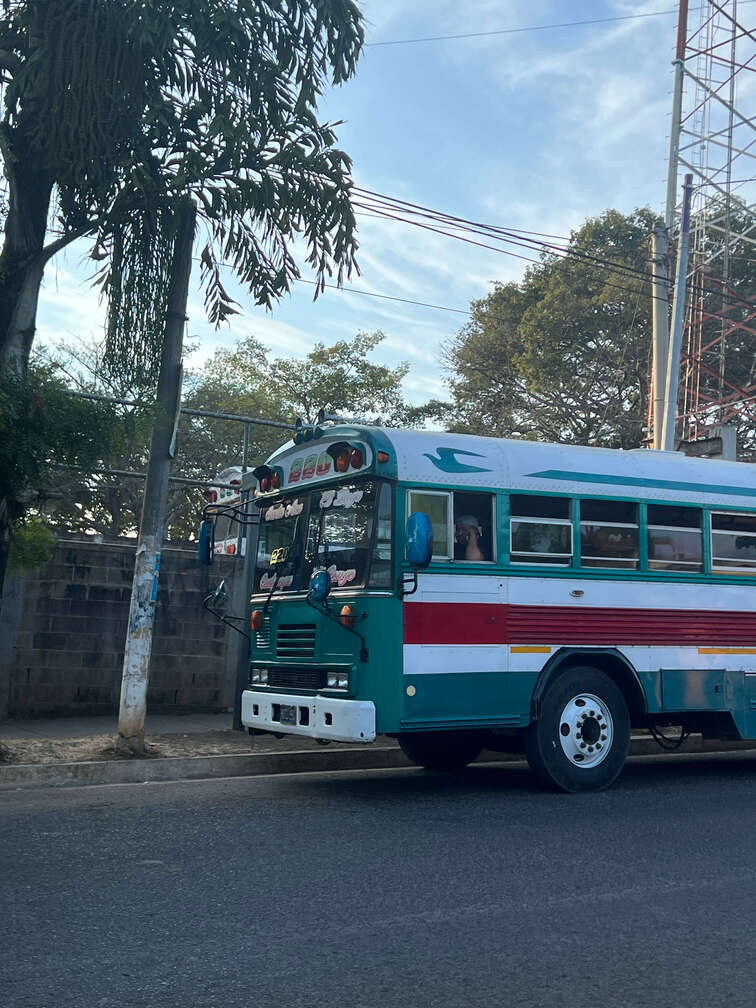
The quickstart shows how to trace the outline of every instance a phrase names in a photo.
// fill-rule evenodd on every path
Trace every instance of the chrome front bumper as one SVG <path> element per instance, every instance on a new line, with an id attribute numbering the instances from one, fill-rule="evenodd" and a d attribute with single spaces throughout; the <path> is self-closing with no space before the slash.
<path id="1" fill-rule="evenodd" d="M 372 702 L 319 696 L 309 697 L 252 690 L 246 690 L 242 692 L 241 719 L 245 727 L 313 738 L 345 742 L 373 742 L 376 737 L 376 722 L 375 707 Z M 295 723 L 281 721 L 281 707 L 296 708 Z"/>

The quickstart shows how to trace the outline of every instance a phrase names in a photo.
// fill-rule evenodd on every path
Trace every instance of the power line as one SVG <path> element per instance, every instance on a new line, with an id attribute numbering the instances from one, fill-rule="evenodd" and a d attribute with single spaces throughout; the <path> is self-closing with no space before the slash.
<path id="1" fill-rule="evenodd" d="M 644 19 L 670 15 L 676 13 L 675 9 L 629 15 L 571 21 L 567 22 L 525 26 L 520 27 L 476 32 L 429 36 L 365 43 L 365 47 L 380 47 L 441 41 L 456 40 L 509 35 L 595 25 Z"/>
<path id="2" fill-rule="evenodd" d="M 451 40 L 458 40 L 509 35 L 612 23 L 632 21 L 677 14 L 677 8 L 651 12 L 647 12 L 636 14 L 579 20 L 539 25 L 534 25 L 477 32 L 461 33 L 379 41 L 375 42 L 365 43 L 365 48 L 372 48 Z M 754 2 L 754 0 L 742 0 L 742 5 Z M 691 8 L 697 10 L 702 8 Z"/>

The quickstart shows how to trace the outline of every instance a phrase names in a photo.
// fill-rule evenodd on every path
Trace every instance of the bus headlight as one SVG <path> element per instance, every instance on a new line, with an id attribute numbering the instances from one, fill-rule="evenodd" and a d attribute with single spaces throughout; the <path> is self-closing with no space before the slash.
<path id="1" fill-rule="evenodd" d="M 261 667 L 252 667 L 251 671 L 250 680 L 252 683 L 267 684 L 268 680 L 268 669 Z"/>
<path id="2" fill-rule="evenodd" d="M 349 683 L 349 676 L 347 672 L 329 672 L 327 679 L 327 687 L 333 689 L 348 689 Z"/>

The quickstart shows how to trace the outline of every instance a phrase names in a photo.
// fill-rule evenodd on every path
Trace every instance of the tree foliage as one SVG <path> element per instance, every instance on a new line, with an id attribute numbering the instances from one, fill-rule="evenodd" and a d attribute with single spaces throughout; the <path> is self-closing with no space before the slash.
<path id="1" fill-rule="evenodd" d="M 322 283 L 328 275 L 352 271 L 356 247 L 349 158 L 337 147 L 334 125 L 318 120 L 316 103 L 327 84 L 344 82 L 353 72 L 364 40 L 361 13 L 350 0 L 4 0 L 0 8 L 0 147 L 7 199 L 0 265 L 0 384 L 25 380 L 33 342 L 40 285 L 48 259 L 77 238 L 88 237 L 107 301 L 107 353 L 111 372 L 127 384 L 155 383 L 166 316 L 167 271 L 173 243 L 175 207 L 189 194 L 196 201 L 202 235 L 201 270 L 209 319 L 218 324 L 237 310 L 221 279 L 221 267 L 229 264 L 259 305 L 270 306 L 300 274 L 297 260 L 307 262 Z M 35 489 L 14 483 L 13 497 L 0 497 L 0 538 L 7 548 L 10 515 L 23 513 L 25 497 Z M 89 450 L 86 435 L 79 446 L 83 455 Z"/>
<path id="2" fill-rule="evenodd" d="M 289 427 L 297 415 L 313 421 L 321 407 L 350 416 L 401 424 L 409 413 L 402 399 L 401 382 L 407 372 L 407 364 L 391 369 L 368 359 L 384 338 L 381 333 L 359 333 L 351 340 L 340 341 L 328 348 L 319 343 L 304 359 L 273 358 L 253 336 L 240 341 L 234 348 L 219 350 L 203 368 L 187 375 L 183 403 L 186 408 L 278 421 L 282 427 L 249 424 L 248 460 L 250 467 L 263 460 L 292 434 Z M 43 494 L 46 519 L 56 529 L 89 533 L 95 531 L 109 537 L 135 534 L 140 522 L 143 482 L 114 474 L 70 471 L 62 468 L 55 471 L 55 498 Z M 224 468 L 242 463 L 244 426 L 236 421 L 183 415 L 180 422 L 175 475 L 209 482 Z M 47 365 L 75 389 L 138 402 L 145 394 L 145 389 L 123 383 L 109 369 L 100 344 L 67 343 L 46 354 Z M 113 405 L 109 421 L 117 426 L 119 437 L 108 439 L 107 468 L 131 472 L 146 472 L 153 414 L 147 408 Z M 168 537 L 174 540 L 193 537 L 204 500 L 202 489 L 173 484 L 167 504 Z"/>
<path id="3" fill-rule="evenodd" d="M 588 221 L 570 237 L 568 256 L 544 255 L 541 262 L 527 270 L 521 283 L 498 284 L 488 297 L 472 303 L 472 319 L 443 350 L 452 402 L 430 402 L 421 410 L 455 430 L 619 448 L 635 447 L 647 442 L 652 338 L 648 240 L 656 220 L 650 211 L 642 208 L 627 216 L 612 210 Z M 720 368 L 724 368 L 724 394 L 743 400 L 741 391 L 756 383 L 756 344 L 752 320 L 756 275 L 748 241 L 735 238 L 731 246 L 729 295 L 712 279 L 721 268 L 722 241 L 713 239 L 692 258 L 691 271 L 699 261 L 705 274 L 701 298 L 695 285 L 687 294 L 693 306 L 689 320 L 700 310 L 701 325 L 683 346 L 681 388 L 697 345 L 706 347 L 727 329 L 722 362 L 704 354 L 696 375 L 703 401 L 721 399 Z M 737 419 L 739 458 L 756 458 L 756 403 L 751 392 L 750 405 Z M 742 204 L 729 209 L 732 235 L 748 234 L 756 221 Z M 719 421 L 721 412 L 712 407 L 697 415 L 701 426 Z M 692 418 L 677 426 L 684 437 L 693 433 Z M 690 407 L 681 391 L 678 416 L 686 416 Z M 722 209 L 714 205 L 708 211 L 714 218 Z"/>
<path id="4" fill-rule="evenodd" d="M 30 256 L 43 259 L 79 234 L 94 236 L 94 257 L 106 259 L 100 279 L 110 300 L 109 331 L 112 362 L 132 368 L 136 359 L 155 365 L 164 316 L 165 274 L 171 239 L 171 215 L 178 197 L 194 194 L 206 237 L 201 256 L 209 316 L 218 323 L 236 310 L 220 278 L 220 262 L 229 261 L 259 304 L 270 305 L 299 274 L 293 250 L 296 240 L 319 277 L 352 269 L 355 244 L 348 157 L 337 148 L 333 126 L 318 122 L 315 103 L 328 82 L 340 83 L 352 75 L 364 39 L 360 12 L 351 0 L 124 0 L 6 0 L 0 20 L 0 63 L 5 79 L 0 140 L 10 199 L 0 282 L 0 358 L 13 335 L 18 281 Z M 58 191 L 54 217 L 59 236 L 46 250 L 43 245 L 52 189 Z M 142 355 L 132 354 L 134 339 L 141 340 Z M 15 357 L 23 365 L 28 347 Z"/>
<path id="5" fill-rule="evenodd" d="M 0 537 L 0 584 L 6 567 L 13 531 L 29 509 L 43 509 L 60 494 L 59 481 L 65 477 L 65 467 L 77 467 L 86 472 L 103 464 L 114 452 L 122 435 L 113 406 L 71 398 L 65 384 L 49 365 L 32 366 L 26 378 L 11 376 L 0 387 L 0 504 L 3 533 Z"/>

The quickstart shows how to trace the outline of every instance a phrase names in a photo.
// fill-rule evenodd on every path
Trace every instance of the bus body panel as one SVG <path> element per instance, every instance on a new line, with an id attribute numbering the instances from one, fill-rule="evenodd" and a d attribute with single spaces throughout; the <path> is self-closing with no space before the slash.
<path id="1" fill-rule="evenodd" d="M 677 715 L 730 713 L 741 738 L 756 738 L 756 579 L 735 571 L 711 572 L 709 510 L 756 512 L 756 480 L 752 466 L 642 450 L 628 452 L 427 432 L 395 431 L 348 425 L 326 429 L 309 449 L 288 443 L 268 460 L 281 471 L 288 496 L 310 489 L 304 477 L 310 455 L 320 459 L 327 441 L 354 440 L 365 446 L 371 469 L 359 476 L 391 480 L 395 486 L 393 586 L 386 592 L 334 590 L 327 602 L 333 616 L 346 603 L 356 608 L 355 629 L 363 635 L 368 659 L 361 661 L 359 639 L 299 597 L 254 595 L 251 606 L 268 611 L 270 643 L 254 640 L 250 664 L 264 664 L 286 677 L 286 668 L 349 667 L 351 684 L 346 695 L 322 689 L 271 687 L 258 693 L 318 701 L 319 696 L 374 706 L 377 733 L 485 727 L 506 732 L 526 728 L 532 719 L 534 692 L 545 667 L 557 666 L 563 654 L 574 664 L 584 651 L 586 665 L 597 664 L 608 650 L 622 657 L 638 679 L 648 715 L 662 722 Z M 628 569 L 614 570 L 581 568 L 575 538 L 581 534 L 578 521 L 572 521 L 573 558 L 569 566 L 519 565 L 510 559 L 509 495 L 513 494 L 635 502 L 644 517 L 647 505 L 664 504 L 702 509 L 705 566 L 700 571 Z M 418 577 L 416 590 L 402 598 L 402 577 L 413 578 L 403 558 L 404 529 L 411 490 L 491 494 L 496 520 L 494 561 L 474 563 L 436 559 Z M 279 628 L 301 624 L 313 628 L 313 653 L 299 658 L 280 646 Z M 314 468 L 316 488 L 338 487 L 339 478 Z M 639 542 L 647 531 L 639 517 Z M 296 472 L 296 485 L 286 482 Z"/>

